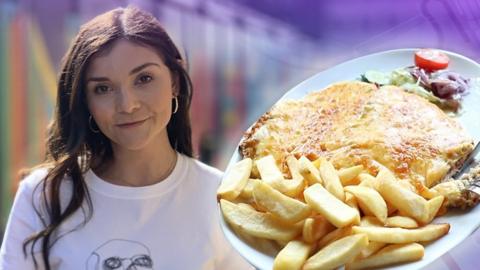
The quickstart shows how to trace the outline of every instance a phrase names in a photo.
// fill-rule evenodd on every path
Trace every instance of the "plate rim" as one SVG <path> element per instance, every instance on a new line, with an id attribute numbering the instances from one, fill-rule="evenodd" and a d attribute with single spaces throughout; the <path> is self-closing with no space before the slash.
<path id="1" fill-rule="evenodd" d="M 300 91 L 299 89 L 304 89 L 308 83 L 318 78 L 320 78 L 326 74 L 353 64 L 353 63 L 363 61 L 369 58 L 379 57 L 392 54 L 407 53 L 412 53 L 412 66 L 413 64 L 413 53 L 421 48 L 413 48 L 404 48 L 387 50 L 371 53 L 350 59 L 318 72 L 299 83 L 287 91 L 276 101 L 264 113 L 268 112 L 271 108 L 280 102 L 288 98 L 292 93 Z M 245 248 L 257 253 L 255 257 L 265 257 L 265 259 L 272 259 L 272 257 L 258 250 L 246 243 L 231 230 L 222 213 L 218 201 L 217 208 L 220 217 L 221 229 L 227 239 L 234 249 L 246 260 L 253 266 L 259 269 L 269 269 L 272 265 L 264 265 L 260 263 L 256 263 L 252 262 L 251 257 L 246 255 L 245 249 L 239 250 L 233 242 L 237 242 Z M 420 268 L 428 266 L 438 259 L 443 255 L 456 247 L 478 228 L 480 227 L 480 222 L 467 232 L 465 237 L 458 239 L 458 237 L 453 245 L 439 254 L 435 254 L 435 258 L 429 258 L 428 262 L 424 261 Z M 480 64 L 472 59 L 458 53 L 441 49 L 437 49 L 452 57 L 457 58 L 477 68 L 480 75 Z M 221 181 L 231 168 L 233 164 L 241 159 L 239 151 L 239 147 L 243 139 L 243 134 L 228 163 Z M 480 212 L 480 207 L 475 207 L 468 210 L 450 210 L 446 217 L 457 215 L 461 212 L 460 216 L 466 215 L 465 212 Z M 335 82 L 331 82 L 319 89 L 311 89 L 303 91 L 302 97 L 313 91 L 321 91 Z M 415 262 L 400 265 L 388 268 L 391 269 L 402 268 L 408 266 L 412 266 L 416 263 L 421 262 L 425 260 L 425 256 L 422 260 Z M 252 128 L 261 115 L 244 131 L 246 132 Z M 425 253 L 427 253 L 427 245 L 425 245 Z M 345 82 L 352 79 L 344 79 Z M 444 217 L 439 218 L 443 220 Z M 435 240 L 438 241 L 443 238 Z"/>

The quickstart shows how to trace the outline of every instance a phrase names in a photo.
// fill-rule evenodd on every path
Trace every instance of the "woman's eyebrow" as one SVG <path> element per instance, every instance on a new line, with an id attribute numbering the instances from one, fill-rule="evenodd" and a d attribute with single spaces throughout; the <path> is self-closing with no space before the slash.
<path id="1" fill-rule="evenodd" d="M 134 74 L 145 68 L 149 66 L 154 65 L 158 67 L 160 67 L 160 65 L 156 63 L 151 62 L 147 62 L 149 63 L 146 63 L 132 69 L 129 74 L 130 75 Z"/>
<path id="2" fill-rule="evenodd" d="M 160 68 L 160 65 L 156 63 L 150 62 L 148 62 L 134 68 L 129 72 L 129 75 L 135 74 L 136 73 L 147 67 L 152 65 L 156 66 Z M 90 77 L 92 78 L 88 78 L 87 83 L 90 82 L 101 82 L 108 81 L 110 80 L 106 77 Z"/>
<path id="3" fill-rule="evenodd" d="M 88 78 L 87 83 L 90 82 L 98 82 L 109 81 L 109 79 L 105 77 L 90 77 L 92 78 Z"/>

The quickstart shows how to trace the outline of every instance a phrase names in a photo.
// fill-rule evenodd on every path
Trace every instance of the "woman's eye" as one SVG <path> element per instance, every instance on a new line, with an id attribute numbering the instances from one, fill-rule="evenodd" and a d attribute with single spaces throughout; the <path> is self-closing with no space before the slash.
<path id="1" fill-rule="evenodd" d="M 110 89 L 110 87 L 105 85 L 99 85 L 95 87 L 94 92 L 97 94 L 103 94 L 107 93 Z"/>
<path id="2" fill-rule="evenodd" d="M 142 75 L 140 76 L 139 76 L 137 80 L 137 84 L 144 84 L 149 82 L 153 80 L 152 76 L 148 75 Z"/>

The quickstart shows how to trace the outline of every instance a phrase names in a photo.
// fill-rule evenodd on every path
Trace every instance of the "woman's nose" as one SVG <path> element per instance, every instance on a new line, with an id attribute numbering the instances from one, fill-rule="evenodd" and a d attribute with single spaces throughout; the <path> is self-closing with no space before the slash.
<path id="1" fill-rule="evenodd" d="M 121 89 L 121 90 L 117 92 L 118 94 L 117 101 L 118 111 L 120 112 L 127 113 L 131 113 L 135 111 L 140 107 L 140 103 L 136 93 L 134 93 L 132 89 L 124 88 Z"/>

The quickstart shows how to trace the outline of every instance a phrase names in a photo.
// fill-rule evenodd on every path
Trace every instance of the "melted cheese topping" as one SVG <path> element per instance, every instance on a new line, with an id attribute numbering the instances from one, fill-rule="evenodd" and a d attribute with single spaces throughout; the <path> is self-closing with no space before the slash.
<path id="1" fill-rule="evenodd" d="M 255 159 L 272 154 L 280 164 L 284 164 L 285 158 L 291 152 L 298 157 L 304 155 L 313 160 L 319 157 L 326 157 L 338 168 L 342 168 L 362 164 L 374 175 L 382 165 L 395 173 L 398 178 L 411 180 L 430 187 L 444 177 L 448 171 L 467 155 L 473 148 L 473 141 L 456 121 L 448 116 L 437 107 L 422 98 L 395 87 L 383 87 L 379 89 L 374 85 L 360 82 L 342 82 L 331 86 L 322 91 L 310 93 L 301 100 L 290 100 L 279 103 L 266 114 L 246 133 L 241 145 L 242 155 Z"/>

